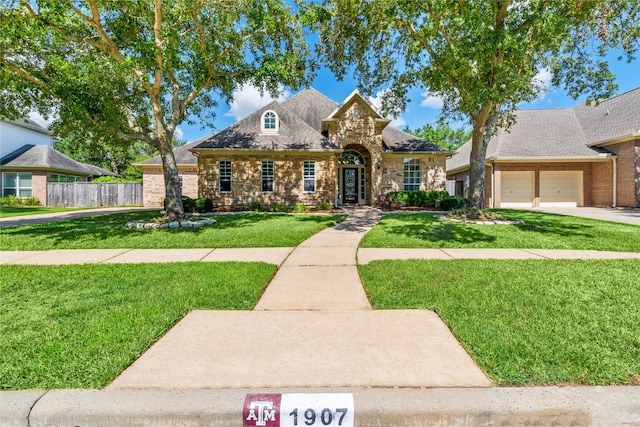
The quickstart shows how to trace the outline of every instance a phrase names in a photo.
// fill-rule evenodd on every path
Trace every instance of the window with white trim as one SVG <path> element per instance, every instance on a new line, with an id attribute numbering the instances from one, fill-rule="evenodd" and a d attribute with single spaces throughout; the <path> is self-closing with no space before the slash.
<path id="1" fill-rule="evenodd" d="M 264 112 L 261 119 L 261 132 L 268 134 L 277 134 L 279 127 L 279 122 L 277 114 L 273 111 L 269 110 Z"/>
<path id="2" fill-rule="evenodd" d="M 303 161 L 303 192 L 308 193 L 314 193 L 316 190 L 316 181 L 315 161 Z"/>
<path id="3" fill-rule="evenodd" d="M 404 167 L 404 177 L 403 188 L 405 191 L 418 190 L 420 189 L 420 163 L 419 159 L 406 158 L 403 159 Z"/>
<path id="4" fill-rule="evenodd" d="M 261 169 L 262 175 L 261 182 L 262 182 L 261 186 L 262 192 L 273 192 L 274 184 L 274 161 L 262 161 Z"/>
<path id="5" fill-rule="evenodd" d="M 231 161 L 219 161 L 219 192 L 232 192 L 232 168 Z"/>
<path id="6" fill-rule="evenodd" d="M 5 197 L 11 195 L 21 198 L 32 197 L 32 173 L 20 172 L 3 172 L 2 181 L 2 196 Z"/>

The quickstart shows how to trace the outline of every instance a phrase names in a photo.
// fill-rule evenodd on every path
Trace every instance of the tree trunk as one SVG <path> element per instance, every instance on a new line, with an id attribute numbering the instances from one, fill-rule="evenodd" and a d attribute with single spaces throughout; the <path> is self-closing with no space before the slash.
<path id="1" fill-rule="evenodd" d="M 165 187 L 165 198 L 164 202 L 165 218 L 172 220 L 179 220 L 185 217 L 182 201 L 182 194 L 178 171 L 173 152 L 168 135 L 165 133 L 159 136 L 158 141 L 158 147 L 162 161 Z"/>
<path id="2" fill-rule="evenodd" d="M 480 111 L 474 118 L 473 122 L 472 145 L 470 156 L 469 182 L 468 209 L 474 209 L 481 210 L 485 208 L 486 163 L 486 155 L 488 144 L 494 133 L 496 124 L 498 119 L 498 110 L 487 106 Z"/>

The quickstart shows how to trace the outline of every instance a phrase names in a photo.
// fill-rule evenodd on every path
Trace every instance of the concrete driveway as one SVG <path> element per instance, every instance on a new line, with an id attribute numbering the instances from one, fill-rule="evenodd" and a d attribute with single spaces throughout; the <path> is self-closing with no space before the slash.
<path id="1" fill-rule="evenodd" d="M 538 207 L 534 208 L 526 208 L 522 210 L 528 210 L 556 214 L 588 218 L 636 225 L 640 225 L 640 209 L 633 210 L 629 209 L 602 208 L 586 207 L 578 207 L 574 208 L 566 207 L 557 207 L 543 208 Z"/>

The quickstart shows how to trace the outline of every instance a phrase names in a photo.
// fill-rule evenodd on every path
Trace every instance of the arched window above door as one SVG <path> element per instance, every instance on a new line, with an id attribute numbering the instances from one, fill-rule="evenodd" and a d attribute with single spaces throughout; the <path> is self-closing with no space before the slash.
<path id="1" fill-rule="evenodd" d="M 365 163 L 363 156 L 358 151 L 352 150 L 345 150 L 342 154 L 338 159 L 338 163 L 342 165 L 354 164 L 355 165 L 364 165 Z"/>

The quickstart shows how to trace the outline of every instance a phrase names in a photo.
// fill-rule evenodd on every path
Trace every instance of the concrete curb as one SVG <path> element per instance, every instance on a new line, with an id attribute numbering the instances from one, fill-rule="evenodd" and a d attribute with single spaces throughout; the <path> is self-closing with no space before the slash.
<path id="1" fill-rule="evenodd" d="M 525 426 L 640 426 L 640 386 L 614 387 L 559 387 L 483 388 L 395 389 L 384 388 L 362 389 L 338 388 L 306 389 L 261 389 L 257 390 L 235 389 L 213 390 L 126 390 L 110 391 L 90 390 L 12 391 L 0 393 L 0 426 L 185 426 L 242 426 L 242 408 L 246 393 L 352 393 L 354 398 L 356 426 L 426 426 L 430 425 L 463 426 L 494 425 Z"/>

